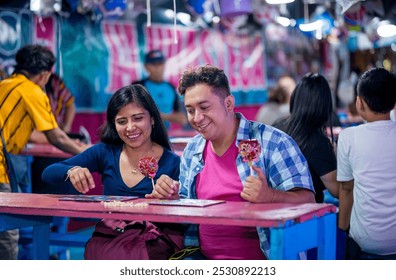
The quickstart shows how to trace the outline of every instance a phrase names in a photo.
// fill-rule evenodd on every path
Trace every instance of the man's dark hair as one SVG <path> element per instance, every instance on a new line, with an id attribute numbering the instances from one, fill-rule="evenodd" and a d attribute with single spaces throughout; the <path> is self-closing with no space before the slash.
<path id="1" fill-rule="evenodd" d="M 210 86 L 214 89 L 216 93 L 221 94 L 225 97 L 231 95 L 228 79 L 224 71 L 214 66 L 208 65 L 188 70 L 184 72 L 179 81 L 178 90 L 183 97 L 187 89 L 192 87 L 198 84 L 205 84 Z"/>
<path id="2" fill-rule="evenodd" d="M 15 60 L 16 60 L 15 73 L 21 73 L 25 72 L 33 76 L 41 73 L 45 71 L 50 71 L 55 63 L 55 57 L 51 50 L 46 47 L 39 45 L 27 45 L 18 50 Z"/>
<path id="3" fill-rule="evenodd" d="M 396 75 L 390 72 L 383 68 L 373 68 L 363 73 L 359 80 L 357 86 L 357 92 L 358 96 L 362 98 L 366 103 L 372 112 L 383 114 L 390 112 L 394 108 L 396 101 Z"/>

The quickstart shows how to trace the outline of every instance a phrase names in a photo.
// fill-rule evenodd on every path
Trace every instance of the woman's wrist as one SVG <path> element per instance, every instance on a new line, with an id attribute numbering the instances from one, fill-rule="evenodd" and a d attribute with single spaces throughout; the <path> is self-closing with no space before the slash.
<path id="1" fill-rule="evenodd" d="M 79 166 L 74 166 L 72 167 L 67 171 L 66 176 L 67 174 L 65 181 L 67 181 L 68 180 L 70 176 L 70 172 L 75 169 L 80 168 L 82 167 Z"/>

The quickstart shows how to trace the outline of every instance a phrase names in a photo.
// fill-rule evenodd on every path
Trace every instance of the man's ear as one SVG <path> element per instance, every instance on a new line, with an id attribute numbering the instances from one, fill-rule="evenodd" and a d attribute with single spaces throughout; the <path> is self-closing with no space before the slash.
<path id="1" fill-rule="evenodd" d="M 225 105 L 226 107 L 228 112 L 233 112 L 235 106 L 234 97 L 233 95 L 230 95 L 226 97 L 225 101 Z"/>
<path id="2" fill-rule="evenodd" d="M 357 95 L 356 102 L 356 106 L 358 110 L 363 111 L 364 111 L 366 103 L 365 105 L 365 103 L 363 99 L 358 96 Z"/>

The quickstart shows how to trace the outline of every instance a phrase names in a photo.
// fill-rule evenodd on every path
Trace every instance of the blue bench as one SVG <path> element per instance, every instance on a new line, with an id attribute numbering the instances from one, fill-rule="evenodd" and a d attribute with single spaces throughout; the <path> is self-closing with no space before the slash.
<path id="1" fill-rule="evenodd" d="M 84 248 L 87 242 L 91 236 L 94 230 L 95 226 L 91 226 L 83 229 L 70 232 L 63 229 L 55 232 L 50 232 L 49 244 L 51 250 L 50 255 L 56 255 L 58 259 L 64 260 L 69 259 L 68 249 L 71 247 L 77 247 Z M 31 249 L 33 238 L 33 234 L 31 228 L 20 229 L 20 233 L 19 244 L 21 249 L 19 258 L 23 259 L 31 259 Z"/>

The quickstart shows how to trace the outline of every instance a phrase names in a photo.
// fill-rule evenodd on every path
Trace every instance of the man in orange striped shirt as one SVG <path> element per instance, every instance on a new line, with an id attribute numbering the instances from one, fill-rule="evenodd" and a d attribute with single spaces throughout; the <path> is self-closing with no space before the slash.
<path id="1" fill-rule="evenodd" d="M 43 90 L 51 74 L 51 69 L 55 62 L 55 58 L 52 52 L 48 49 L 42 46 L 36 45 L 28 45 L 21 48 L 16 55 L 16 64 L 14 73 L 8 78 L 0 82 L 0 125 L 5 142 L 7 151 L 12 154 L 18 154 L 23 150 L 33 130 L 35 129 L 44 133 L 47 138 L 49 143 L 66 152 L 73 154 L 77 154 L 85 150 L 88 146 L 84 144 L 74 141 L 68 137 L 64 131 L 60 129 L 52 112 L 49 100 L 46 94 Z M 0 233 L 0 259 L 16 259 L 18 252 L 18 230 L 13 230 Z M 3 153 L 3 144 L 0 142 L 1 147 L 0 152 L 0 197 L 2 192 L 10 192 L 11 188 L 9 178 L 6 171 L 6 164 L 5 157 Z"/>

